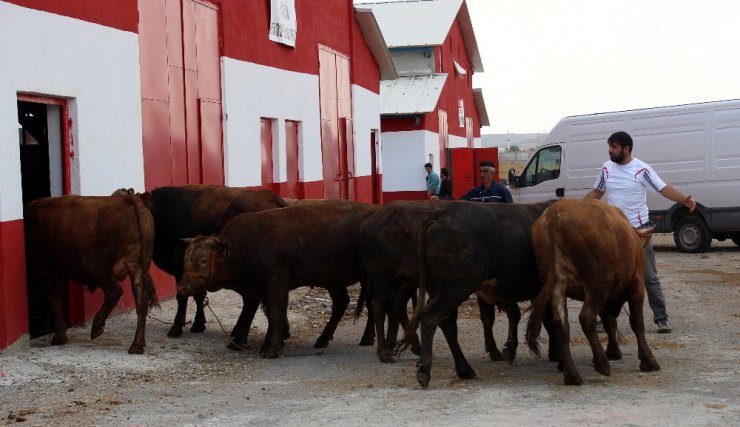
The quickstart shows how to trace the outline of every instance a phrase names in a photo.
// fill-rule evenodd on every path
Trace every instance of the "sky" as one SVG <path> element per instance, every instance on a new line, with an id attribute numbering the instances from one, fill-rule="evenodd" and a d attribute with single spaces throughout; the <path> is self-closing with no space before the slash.
<path id="1" fill-rule="evenodd" d="M 491 126 L 483 127 L 481 134 L 549 132 L 561 118 L 573 115 L 740 98 L 740 0 L 467 0 L 485 72 L 474 74 L 473 86 L 482 88 Z"/>

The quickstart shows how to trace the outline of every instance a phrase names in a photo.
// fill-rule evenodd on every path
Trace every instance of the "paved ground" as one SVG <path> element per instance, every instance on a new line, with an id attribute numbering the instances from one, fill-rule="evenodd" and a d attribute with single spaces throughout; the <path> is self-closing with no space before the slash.
<path id="1" fill-rule="evenodd" d="M 407 352 L 395 364 L 380 364 L 371 348 L 357 346 L 365 318 L 353 325 L 349 315 L 341 324 L 329 348 L 317 351 L 312 346 L 329 314 L 328 296 L 321 290 L 303 289 L 292 293 L 290 318 L 293 335 L 288 341 L 282 358 L 264 361 L 253 351 L 233 352 L 225 348 L 226 339 L 212 313 L 207 312 L 208 328 L 204 334 L 185 333 L 179 340 L 165 337 L 169 326 L 152 319 L 148 321 L 146 354 L 132 357 L 126 353 L 136 327 L 133 312 L 110 318 L 104 334 L 93 342 L 89 338 L 89 327 L 73 328 L 67 346 L 51 347 L 47 336 L 33 341 L 30 348 L 0 355 L 0 418 L 5 424 L 48 425 L 302 425 L 419 424 L 514 425 L 606 424 L 627 425 L 740 425 L 740 269 L 740 249 L 730 242 L 714 242 L 709 253 L 697 255 L 677 253 L 669 236 L 655 236 L 659 268 L 674 330 L 673 334 L 657 334 L 653 325 L 648 326 L 648 341 L 663 370 L 644 374 L 639 371 L 634 337 L 623 314 L 619 321 L 626 340 L 622 347 L 624 360 L 612 362 L 612 377 L 602 377 L 590 367 L 590 353 L 577 321 L 578 303 L 570 303 L 573 352 L 586 385 L 575 387 L 562 386 L 562 377 L 548 361 L 534 358 L 522 346 L 513 367 L 487 359 L 475 303 L 463 305 L 460 332 L 462 347 L 480 379 L 465 381 L 456 379 L 451 356 L 441 333 L 437 334 L 431 389 L 422 391 L 415 380 L 415 357 Z M 228 330 L 234 325 L 241 299 L 227 290 L 210 295 L 212 308 Z M 174 314 L 175 300 L 169 299 L 152 315 L 169 321 Z M 259 315 L 249 342 L 255 347 L 266 330 L 264 316 Z M 504 341 L 506 321 L 496 321 L 495 336 Z M 652 318 L 646 305 L 646 319 Z"/>

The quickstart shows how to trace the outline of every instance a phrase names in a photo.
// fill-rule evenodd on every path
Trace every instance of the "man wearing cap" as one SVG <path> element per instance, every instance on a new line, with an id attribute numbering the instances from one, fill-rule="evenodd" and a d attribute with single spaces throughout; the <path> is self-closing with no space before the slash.
<path id="1" fill-rule="evenodd" d="M 481 181 L 481 185 L 472 189 L 461 198 L 461 200 L 466 200 L 482 202 L 491 202 L 512 203 L 513 199 L 508 189 L 500 185 L 494 181 L 495 166 L 493 162 L 489 161 L 482 161 L 479 165 L 479 170 Z"/>

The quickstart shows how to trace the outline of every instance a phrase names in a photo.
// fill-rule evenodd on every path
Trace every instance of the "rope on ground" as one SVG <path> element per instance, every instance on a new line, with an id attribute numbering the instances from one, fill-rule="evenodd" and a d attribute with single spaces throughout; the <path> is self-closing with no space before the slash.
<path id="1" fill-rule="evenodd" d="M 225 329 L 222 323 L 210 305 L 207 295 L 204 300 L 204 306 L 208 308 L 218 323 L 224 333 L 229 339 L 230 344 L 241 350 L 249 350 L 241 345 L 235 342 L 232 336 Z"/>

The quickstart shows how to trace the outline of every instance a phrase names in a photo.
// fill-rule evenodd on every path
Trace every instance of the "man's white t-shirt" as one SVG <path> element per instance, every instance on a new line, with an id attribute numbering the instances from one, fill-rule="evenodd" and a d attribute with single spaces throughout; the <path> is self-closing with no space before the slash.
<path id="1" fill-rule="evenodd" d="M 593 187 L 597 190 L 606 192 L 608 203 L 619 208 L 627 217 L 633 227 L 638 227 L 649 222 L 648 210 L 646 200 L 646 187 L 658 193 L 667 185 L 655 172 L 650 165 L 634 157 L 629 163 L 623 165 L 607 160 L 603 165 L 601 171 Z"/>

